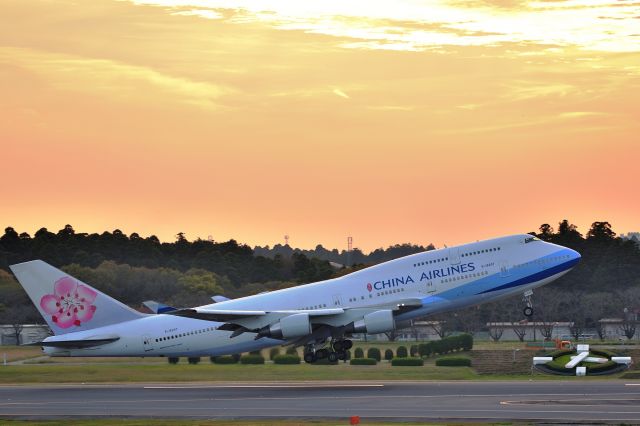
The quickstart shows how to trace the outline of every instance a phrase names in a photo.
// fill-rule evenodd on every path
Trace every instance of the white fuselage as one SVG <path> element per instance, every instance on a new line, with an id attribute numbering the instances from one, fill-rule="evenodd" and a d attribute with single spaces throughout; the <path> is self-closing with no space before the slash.
<path id="1" fill-rule="evenodd" d="M 397 315 L 396 322 L 482 303 L 525 291 L 551 282 L 567 272 L 579 262 L 580 254 L 570 249 L 535 239 L 528 235 L 515 235 L 448 248 L 419 253 L 370 267 L 339 278 L 208 305 L 218 310 L 304 310 L 343 308 L 357 319 L 359 307 L 370 309 L 379 306 L 388 306 L 396 301 L 420 299 L 421 307 Z M 255 341 L 255 333 L 244 333 L 232 338 L 232 332 L 217 329 L 222 323 L 163 314 L 156 314 L 121 323 L 84 331 L 55 336 L 55 340 L 80 340 L 102 335 L 118 335 L 120 340 L 105 345 L 82 349 L 44 348 L 47 353 L 57 356 L 213 356 L 245 352 L 283 344 L 281 340 L 262 338 Z"/>

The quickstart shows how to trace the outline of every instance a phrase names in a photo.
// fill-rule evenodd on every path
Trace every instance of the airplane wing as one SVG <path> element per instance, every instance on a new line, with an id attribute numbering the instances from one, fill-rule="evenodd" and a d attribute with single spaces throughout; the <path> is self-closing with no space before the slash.
<path id="1" fill-rule="evenodd" d="M 212 321 L 219 322 L 230 322 L 237 321 L 248 318 L 259 317 L 270 315 L 286 316 L 294 314 L 306 313 L 311 316 L 334 315 L 345 311 L 342 309 L 330 309 L 308 310 L 280 310 L 268 311 L 209 309 L 204 308 L 192 308 L 188 309 L 180 309 L 166 313 L 173 315 Z"/>
<path id="2" fill-rule="evenodd" d="M 330 334 L 333 329 L 347 330 L 349 332 L 368 332 L 373 333 L 382 328 L 393 329 L 393 316 L 422 307 L 422 299 L 417 298 L 403 300 L 366 308 L 334 308 L 307 310 L 248 310 L 214 309 L 207 307 L 202 307 L 172 311 L 166 314 L 224 323 L 216 328 L 222 330 L 233 331 L 231 338 L 246 332 L 256 333 L 256 338 L 267 337 L 285 340 L 300 339 L 313 334 L 315 330 L 321 328 Z"/>

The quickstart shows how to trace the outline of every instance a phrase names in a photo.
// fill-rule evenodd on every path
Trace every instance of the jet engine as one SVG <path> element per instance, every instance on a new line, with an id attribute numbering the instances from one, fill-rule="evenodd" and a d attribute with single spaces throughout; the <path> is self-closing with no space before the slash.
<path id="1" fill-rule="evenodd" d="M 366 315 L 360 320 L 356 321 L 353 323 L 351 332 L 373 334 L 385 332 L 395 329 L 395 321 L 391 310 L 380 310 Z"/>
<path id="2" fill-rule="evenodd" d="M 300 313 L 287 316 L 275 323 L 264 327 L 258 332 L 256 338 L 267 337 L 279 339 L 289 339 L 306 335 L 311 333 L 312 329 L 308 313 Z"/>

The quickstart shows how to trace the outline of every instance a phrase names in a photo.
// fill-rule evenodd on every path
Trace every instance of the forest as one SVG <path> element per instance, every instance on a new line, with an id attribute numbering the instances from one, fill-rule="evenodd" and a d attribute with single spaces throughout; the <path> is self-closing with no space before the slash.
<path id="1" fill-rule="evenodd" d="M 0 238 L 0 323 L 23 322 L 43 322 L 10 272 L 8 265 L 34 259 L 42 259 L 135 308 L 140 308 L 143 301 L 150 299 L 181 307 L 210 303 L 210 297 L 218 294 L 234 298 L 336 277 L 388 260 L 435 248 L 432 244 L 425 245 L 400 244 L 374 250 L 367 254 L 357 249 L 350 252 L 326 249 L 319 244 L 314 250 L 303 250 L 281 245 L 251 248 L 234 240 L 220 242 L 197 239 L 190 242 L 183 233 L 178 233 L 174 242 L 161 242 L 156 236 L 142 237 L 136 233 L 127 235 L 119 230 L 91 234 L 78 232 L 69 224 L 55 233 L 41 227 L 33 236 L 8 226 Z M 625 308 L 630 312 L 636 312 L 640 306 L 640 246 L 637 240 L 619 238 L 607 221 L 594 222 L 584 235 L 566 219 L 555 228 L 548 224 L 541 225 L 533 234 L 544 240 L 572 248 L 582 253 L 582 261 L 575 269 L 555 282 L 536 291 L 534 297 L 534 320 L 574 321 L 584 327 L 596 327 L 598 319 L 605 317 L 622 317 Z M 522 303 L 519 297 L 462 310 L 437 317 L 446 321 L 448 329 L 473 332 L 483 329 L 489 321 L 514 321 L 522 319 Z"/>

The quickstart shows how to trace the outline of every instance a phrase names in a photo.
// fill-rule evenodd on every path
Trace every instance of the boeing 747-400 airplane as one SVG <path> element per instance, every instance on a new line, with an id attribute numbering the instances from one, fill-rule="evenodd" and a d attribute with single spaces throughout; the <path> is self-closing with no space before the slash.
<path id="1" fill-rule="evenodd" d="M 572 269 L 582 257 L 576 251 L 540 240 L 526 233 L 415 254 L 380 264 L 334 279 L 232 300 L 186 309 L 164 309 L 157 314 L 142 314 L 40 260 L 13 265 L 11 269 L 55 334 L 39 343 L 50 356 L 214 356 L 252 351 L 275 345 L 304 346 L 306 363 L 325 357 L 333 361 L 344 358 L 352 343 L 347 337 L 354 333 L 383 333 L 401 327 L 411 319 L 482 303 L 519 293 L 524 294 L 524 314 L 530 316 L 533 311 L 531 301 L 532 289 L 550 283 Z"/>

